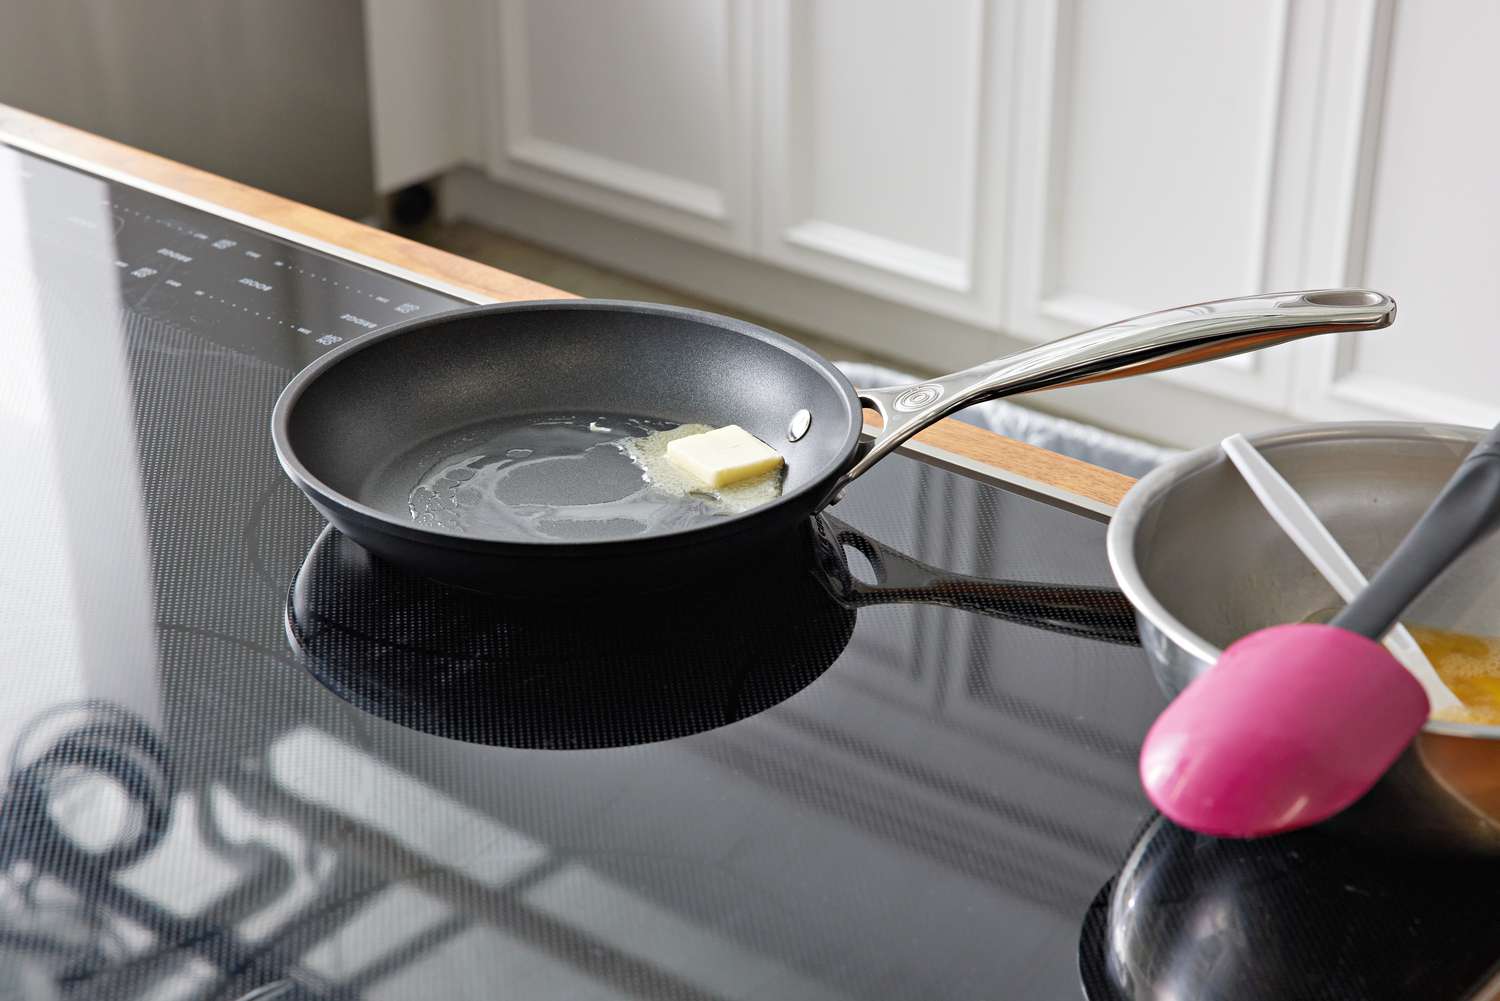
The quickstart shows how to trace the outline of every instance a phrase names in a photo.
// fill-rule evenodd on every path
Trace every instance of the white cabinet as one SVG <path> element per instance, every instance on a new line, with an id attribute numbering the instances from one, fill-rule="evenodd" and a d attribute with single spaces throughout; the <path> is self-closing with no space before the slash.
<path id="1" fill-rule="evenodd" d="M 1017 127 L 1017 210 L 1008 321 L 1012 331 L 1043 340 L 1170 305 L 1265 291 L 1272 250 L 1269 220 L 1286 75 L 1287 0 L 1205 4 L 1187 0 L 1155 0 L 1151 5 L 1054 0 L 1027 4 L 1025 90 Z M 1170 376 L 1265 406 L 1284 403 L 1285 358 L 1261 352 Z"/>
<path id="2" fill-rule="evenodd" d="M 369 0 L 372 75 L 411 77 L 429 105 L 444 85 L 453 99 L 424 118 L 410 97 L 375 102 L 377 160 L 478 166 L 494 186 L 461 185 L 468 212 L 536 238 L 745 307 L 939 365 L 968 360 L 1158 307 L 1272 289 L 1366 283 L 1396 295 L 1403 311 L 1393 331 L 1309 342 L 1156 377 L 1130 387 L 1128 410 L 1103 388 L 1056 398 L 1088 417 L 1110 402 L 1109 423 L 1190 444 L 1234 425 L 1389 415 L 1487 424 L 1500 416 L 1488 374 L 1500 367 L 1500 340 L 1473 309 L 1500 272 L 1500 137 L 1491 103 L 1500 89 L 1500 8 L 1487 3 L 1404 4 L 1389 0 L 1260 0 L 1116 2 L 1099 0 L 621 0 L 444 0 L 419 34 L 453 41 L 391 70 L 393 24 L 411 11 L 388 0 Z M 406 133 L 429 144 L 420 156 L 388 139 Z"/>
<path id="3" fill-rule="evenodd" d="M 1344 280 L 1391 290 L 1401 306 L 1397 326 L 1382 334 L 1323 346 L 1313 353 L 1304 395 L 1293 411 L 1318 418 L 1390 415 L 1488 425 L 1500 420 L 1500 330 L 1482 307 L 1500 283 L 1500 119 L 1494 107 L 1500 92 L 1500 63 L 1494 56 L 1500 37 L 1500 7 L 1489 3 L 1399 4 L 1391 0 L 1363 3 L 1368 20 L 1361 77 L 1358 141 L 1335 169 L 1346 173 L 1350 204 L 1339 260 Z"/>
<path id="4" fill-rule="evenodd" d="M 866 0 L 772 0 L 759 4 L 760 130 L 760 255 L 785 267 L 980 325 L 997 326 L 1002 297 L 1005 199 L 1005 130 L 994 125 L 1008 113 L 1010 60 L 987 58 L 987 52 L 1014 44 L 1014 11 L 1011 5 L 959 0 L 939 4 L 871 3 Z"/>
<path id="5" fill-rule="evenodd" d="M 494 178 L 688 238 L 743 250 L 752 249 L 752 180 L 751 5 L 745 0 L 636 0 L 602 3 L 592 0 L 499 0 L 487 10 L 491 43 L 485 52 L 489 144 L 485 163 Z"/>

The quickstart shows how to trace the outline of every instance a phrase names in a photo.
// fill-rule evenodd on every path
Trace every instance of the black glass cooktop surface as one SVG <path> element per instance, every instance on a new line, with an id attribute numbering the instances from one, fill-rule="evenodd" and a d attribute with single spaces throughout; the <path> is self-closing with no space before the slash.
<path id="1" fill-rule="evenodd" d="M 232 997 L 286 979 L 302 998 L 942 998 L 1076 996 L 1078 923 L 1146 813 L 1132 773 L 1138 736 L 1161 702 L 1109 596 L 1100 524 L 900 455 L 884 465 L 788 554 L 700 594 L 590 599 L 571 608 L 505 607 L 396 576 L 330 531 L 279 471 L 268 437 L 269 410 L 294 371 L 339 337 L 461 304 L 459 300 L 124 186 L 7 149 L 0 152 L 1 232 L 5 316 L 0 448 L 14 479 L 2 496 L 0 747 L 13 746 L 3 830 L 0 951 L 16 979 L 88 998 Z"/>
<path id="2" fill-rule="evenodd" d="M 121 184 L 0 146 L 0 459 L 11 480 L 0 494 L 0 754 L 0 997 L 156 998 L 458 998 L 993 999 L 1079 997 L 1079 934 L 1092 899 L 1123 862 L 1148 813 L 1133 771 L 1140 736 L 1162 704 L 1111 584 L 1099 523 L 902 454 L 891 457 L 792 543 L 709 588 L 543 605 L 497 602 L 398 575 L 326 527 L 278 469 L 267 430 L 274 398 L 299 367 L 340 341 L 462 300 Z"/>

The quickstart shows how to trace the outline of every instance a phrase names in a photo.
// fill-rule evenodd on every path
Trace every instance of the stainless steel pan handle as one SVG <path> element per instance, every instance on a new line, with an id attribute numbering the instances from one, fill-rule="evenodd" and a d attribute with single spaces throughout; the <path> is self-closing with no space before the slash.
<path id="1" fill-rule="evenodd" d="M 861 403 L 879 413 L 885 422 L 871 444 L 835 486 L 832 497 L 837 501 L 846 486 L 907 439 L 944 417 L 971 404 L 1028 392 L 1116 378 L 1188 365 L 1271 346 L 1314 334 L 1379 329 L 1390 325 L 1396 313 L 1395 301 L 1382 293 L 1361 289 L 1335 289 L 1271 294 L 1213 301 L 1134 317 L 1034 347 L 950 375 L 917 384 L 864 390 L 858 392 Z"/>

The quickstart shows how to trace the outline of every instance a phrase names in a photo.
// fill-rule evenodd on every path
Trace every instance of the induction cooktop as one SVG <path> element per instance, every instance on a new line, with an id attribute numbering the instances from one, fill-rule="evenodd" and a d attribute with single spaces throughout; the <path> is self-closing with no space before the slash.
<path id="1" fill-rule="evenodd" d="M 278 470 L 267 427 L 276 394 L 302 365 L 348 338 L 467 303 L 464 294 L 11 146 L 0 146 L 0 458 L 12 476 L 0 499 L 0 761 L 0 997 L 173 998 L 616 998 L 827 999 L 1080 998 L 1079 939 L 1092 901 L 1125 860 L 1150 813 L 1134 778 L 1139 739 L 1162 704 L 1105 565 L 1102 523 L 1019 493 L 1002 480 L 893 455 L 759 575 L 687 594 L 595 598 L 575 605 L 498 603 L 400 575 L 327 527 Z"/>

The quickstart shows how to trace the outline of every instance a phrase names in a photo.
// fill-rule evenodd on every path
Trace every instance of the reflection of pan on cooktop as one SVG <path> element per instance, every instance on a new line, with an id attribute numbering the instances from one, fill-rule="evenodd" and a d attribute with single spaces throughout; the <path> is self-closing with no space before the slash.
<path id="1" fill-rule="evenodd" d="M 823 515 L 781 549 L 712 588 L 695 587 L 643 595 L 594 595 L 566 605 L 523 602 L 455 589 L 399 572 L 330 527 L 318 538 L 292 585 L 287 613 L 288 635 L 310 672 L 337 695 L 370 713 L 412 728 L 474 743 L 537 748 L 610 747 L 664 740 L 722 726 L 772 707 L 803 689 L 839 657 L 852 634 L 859 606 L 900 601 L 946 605 L 1065 633 L 1134 644 L 1134 613 L 1116 590 L 988 580 L 943 574 Z M 860 582 L 847 566 L 848 549 L 862 553 L 875 571 L 877 583 Z"/>
<path id="2" fill-rule="evenodd" d="M 1189 998 L 1199 1001 L 1295 1001 L 1470 998 L 1495 967 L 1495 951 L 1474 948 L 1474 943 L 1500 941 L 1500 868 L 1439 859 L 1398 857 L 1355 848 L 1313 830 L 1258 840 L 1217 839 L 1188 832 L 1158 817 L 1146 828 L 1120 873 L 1098 894 L 1086 917 L 1080 944 L 1080 973 L 1089 1001 L 1156 1001 Z"/>

